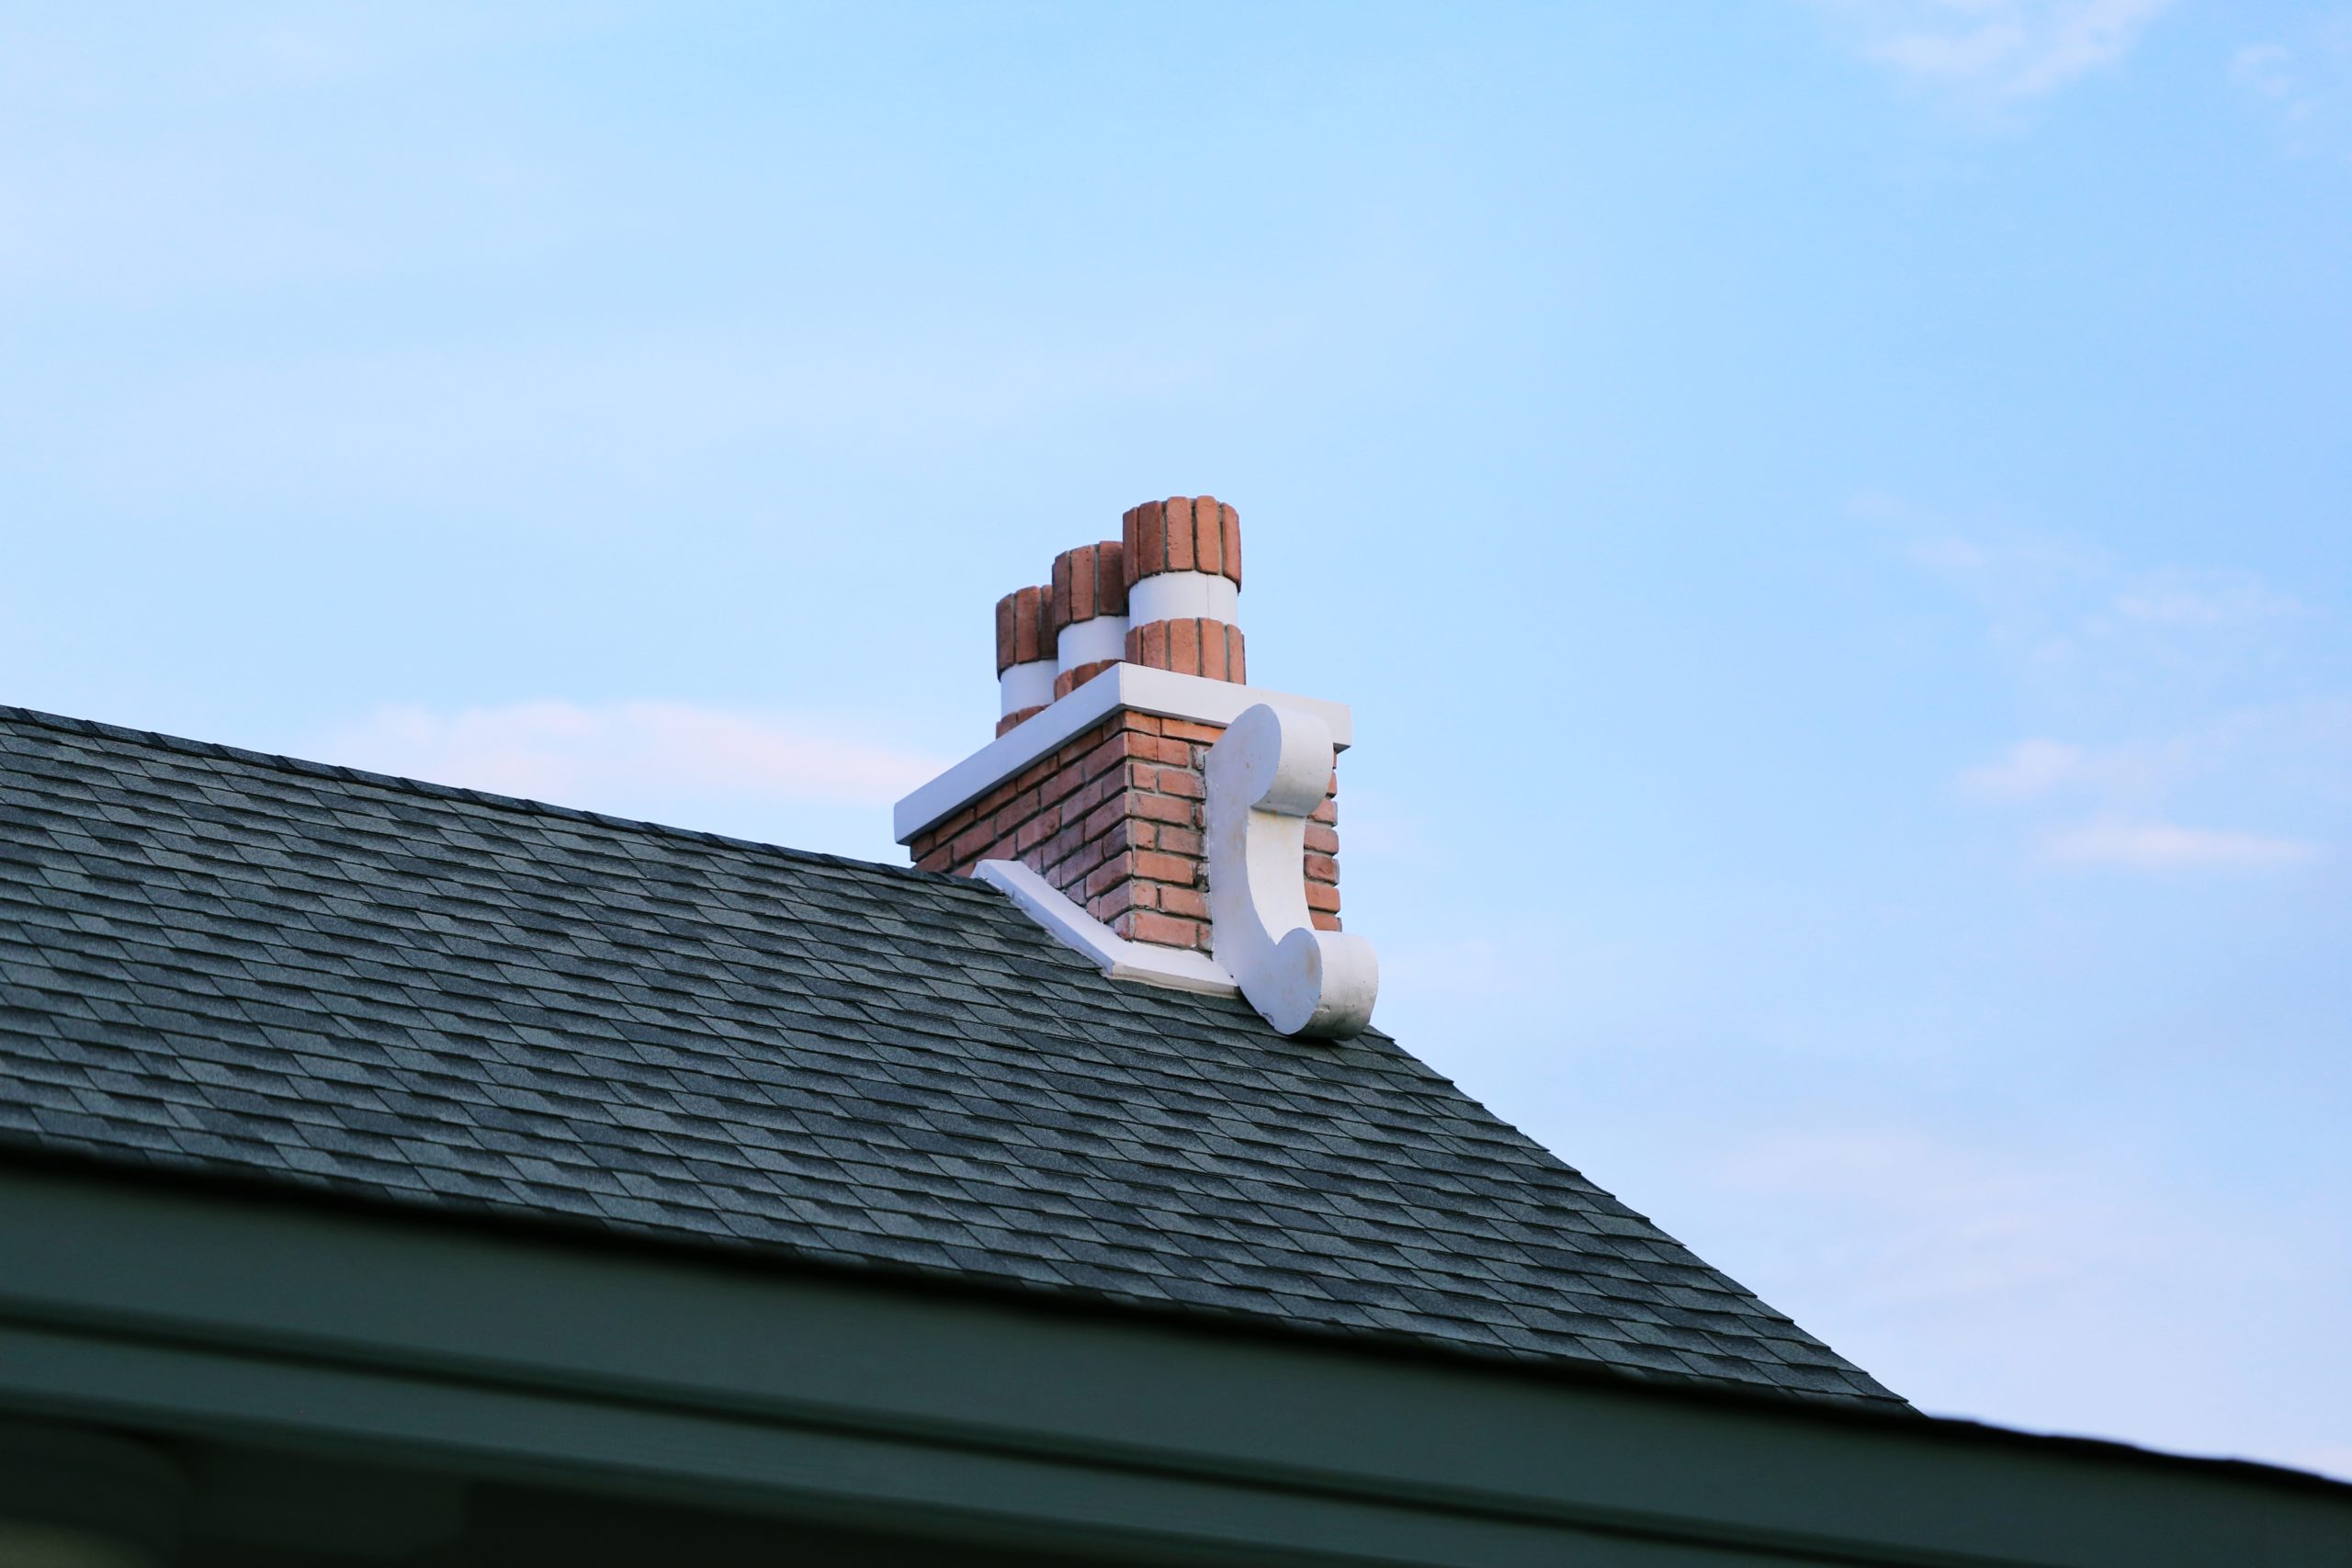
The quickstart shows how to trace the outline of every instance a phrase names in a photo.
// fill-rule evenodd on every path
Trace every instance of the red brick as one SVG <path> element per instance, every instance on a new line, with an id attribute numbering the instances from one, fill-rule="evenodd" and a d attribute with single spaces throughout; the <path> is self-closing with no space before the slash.
<path id="1" fill-rule="evenodd" d="M 1124 568 L 1124 540 L 1109 540 L 1097 545 L 1097 591 L 1099 614 L 1124 617 L 1127 613 L 1127 581 Z"/>
<path id="2" fill-rule="evenodd" d="M 995 608 L 996 661 L 997 673 L 1001 677 L 1013 662 L 1016 646 L 1015 615 L 1016 592 L 999 599 Z"/>
<path id="3" fill-rule="evenodd" d="M 1083 831 L 1088 839 L 1098 838 L 1107 833 L 1125 814 L 1125 801 L 1114 799 L 1104 803 L 1088 816 L 1083 825 Z"/>
<path id="4" fill-rule="evenodd" d="M 1310 821 L 1329 825 L 1336 824 L 1338 818 L 1338 810 L 1335 799 L 1328 798 L 1310 815 Z"/>
<path id="5" fill-rule="evenodd" d="M 1193 886 L 1162 886 L 1157 888 L 1156 906 L 1169 914 L 1206 920 L 1208 912 L 1204 893 Z"/>
<path id="6" fill-rule="evenodd" d="M 1340 917 L 1335 913 L 1321 911 L 1310 911 L 1310 919 L 1316 929 L 1333 931 L 1342 931 Z"/>
<path id="7" fill-rule="evenodd" d="M 1131 587 L 1140 575 L 1165 570 L 1165 504 L 1157 501 L 1147 502 L 1135 510 L 1132 530 L 1125 536 L 1124 575 Z"/>
<path id="8" fill-rule="evenodd" d="M 1165 502 L 1166 570 L 1173 571 L 1193 570 L 1195 534 L 1193 522 L 1193 503 L 1189 498 L 1174 497 Z"/>
<path id="9" fill-rule="evenodd" d="M 1152 910 L 1137 910 L 1133 912 L 1128 932 L 1134 939 L 1170 946 L 1197 948 L 1202 945 L 1204 927 L 1198 920 L 1174 917 Z"/>
<path id="10" fill-rule="evenodd" d="M 1023 588 L 1014 595 L 1014 662 L 1031 662 L 1053 657 L 1053 634 L 1047 623 L 1049 591 L 1043 588 Z"/>
<path id="11" fill-rule="evenodd" d="M 950 852 L 944 848 L 940 848 L 924 854 L 916 861 L 917 869 L 932 872 L 945 872 L 952 863 Z"/>
<path id="12" fill-rule="evenodd" d="M 1037 815 L 1041 808 L 1042 803 L 1036 791 L 1033 790 L 1020 795 L 1005 803 L 992 817 L 992 821 L 1000 831 L 1009 830 Z"/>
<path id="13" fill-rule="evenodd" d="M 1131 858 L 1135 874 L 1154 880 L 1182 886 L 1192 886 L 1196 876 L 1196 863 L 1184 857 L 1153 851 L 1135 852 Z"/>
<path id="14" fill-rule="evenodd" d="M 1133 908 L 1151 908 L 1149 885 L 1125 882 L 1101 895 L 1086 900 L 1085 907 L 1091 918 L 1108 924 L 1115 922 Z"/>
<path id="15" fill-rule="evenodd" d="M 1155 829 L 1156 847 L 1166 852 L 1198 857 L 1204 853 L 1203 835 L 1196 829 L 1170 825 L 1161 825 Z"/>
<path id="16" fill-rule="evenodd" d="M 1340 881 L 1336 859 L 1328 855 L 1310 853 L 1305 857 L 1305 875 L 1309 881 L 1336 885 Z"/>
<path id="17" fill-rule="evenodd" d="M 1306 887 L 1306 897 L 1310 910 L 1319 910 L 1336 914 L 1340 907 L 1340 892 L 1336 886 L 1320 883 L 1308 883 Z"/>
<path id="18" fill-rule="evenodd" d="M 1164 722 L 1164 734 L 1170 738 L 1213 745 L 1224 733 L 1222 727 L 1170 718 Z"/>
<path id="19" fill-rule="evenodd" d="M 1136 874 L 1136 855 L 1132 852 L 1122 852 L 1107 858 L 1089 873 L 1085 885 L 1085 891 L 1089 897 L 1102 894 L 1119 883 L 1132 878 Z"/>
<path id="20" fill-rule="evenodd" d="M 1306 848 L 1310 852 L 1335 856 L 1339 849 L 1339 838 L 1334 829 L 1310 821 L 1305 832 Z"/>
<path id="21" fill-rule="evenodd" d="M 1227 679 L 1236 683 L 1247 684 L 1246 639 L 1239 626 L 1228 626 L 1227 629 Z"/>
<path id="22" fill-rule="evenodd" d="M 966 808 L 974 819 L 989 817 L 1004 804 L 1021 792 L 1015 782 L 1008 780 L 997 784 L 978 796 Z"/>
<path id="23" fill-rule="evenodd" d="M 1204 787 L 1202 779 L 1188 767 L 1160 767 L 1155 773 L 1155 786 L 1160 793 L 1193 799 L 1204 798 Z"/>
<path id="24" fill-rule="evenodd" d="M 1169 622 L 1169 668 L 1179 672 L 1197 675 L 1202 673 L 1201 621 L 1189 618 Z"/>
<path id="25" fill-rule="evenodd" d="M 1064 772 L 1050 775 L 1037 786 L 1038 797 L 1041 803 L 1041 814 L 1064 807 L 1082 784 L 1074 773 Z"/>
<path id="26" fill-rule="evenodd" d="M 1089 876 L 1110 857 L 1107 848 L 1099 841 L 1091 840 L 1083 844 L 1061 863 L 1062 868 L 1058 885 L 1066 887 L 1077 886 L 1080 879 Z"/>
<path id="27" fill-rule="evenodd" d="M 1132 798 L 1132 809 L 1135 815 L 1157 822 L 1170 823 L 1182 827 L 1198 827 L 1197 807 L 1192 803 L 1178 798 L 1159 795 L 1138 795 Z"/>
<path id="28" fill-rule="evenodd" d="M 1134 755 L 1142 759 L 1165 763 L 1186 764 L 1190 759 L 1190 749 L 1184 743 L 1156 736 L 1140 736 L 1135 741 Z"/>
<path id="29" fill-rule="evenodd" d="M 1092 781 L 1110 772 L 1130 756 L 1135 740 L 1123 730 L 1113 733 L 1086 755 L 1077 770 L 1088 781 Z"/>
<path id="30" fill-rule="evenodd" d="M 1221 505 L 1220 512 L 1222 540 L 1222 571 L 1238 586 L 1241 582 L 1241 549 L 1237 511 L 1231 505 Z"/>
<path id="31" fill-rule="evenodd" d="M 1196 497 L 1193 502 L 1194 570 L 1206 573 L 1216 574 L 1222 572 L 1222 547 L 1221 505 L 1212 496 Z"/>
<path id="32" fill-rule="evenodd" d="M 1057 674 L 1053 687 L 1055 698 L 1058 700 L 1069 695 L 1114 666 L 1118 660 L 1099 660 L 1078 666 Z"/>

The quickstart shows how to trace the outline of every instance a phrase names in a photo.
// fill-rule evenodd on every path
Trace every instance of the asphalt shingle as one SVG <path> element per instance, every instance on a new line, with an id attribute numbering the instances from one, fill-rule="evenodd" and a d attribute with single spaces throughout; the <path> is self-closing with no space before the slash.
<path id="1" fill-rule="evenodd" d="M 0 707 L 0 1143 L 164 1168 L 216 1169 L 435 1208 L 548 1217 L 719 1246 L 1416 1339 L 1468 1350 L 1889 1404 L 1897 1397 L 1373 1030 L 1339 1043 L 1284 1040 L 1241 1002 L 1110 982 L 986 886 Z"/>

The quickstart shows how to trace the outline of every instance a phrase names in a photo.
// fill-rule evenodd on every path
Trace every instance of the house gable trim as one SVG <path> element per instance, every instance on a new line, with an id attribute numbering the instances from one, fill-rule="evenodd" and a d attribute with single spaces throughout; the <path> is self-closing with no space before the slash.
<path id="1" fill-rule="evenodd" d="M 437 1466 L 785 1513 L 926 1517 L 1007 1543 L 1207 1559 L 1509 1563 L 1544 1554 L 1599 1563 L 1702 1562 L 1762 1550 L 1815 1562 L 2180 1565 L 2227 1559 L 2235 1541 L 2266 1539 L 2282 1561 L 2319 1560 L 2352 1524 L 2352 1489 L 2276 1472 L 2007 1437 L 1992 1442 L 1955 1424 L 1582 1386 L 1493 1367 L 1042 1311 L 861 1281 L 762 1273 L 625 1249 L 466 1232 L 446 1224 L 14 1168 L 0 1170 L 0 1253 L 20 1262 L 0 1284 L 0 1408 L 163 1431 L 224 1431 Z"/>

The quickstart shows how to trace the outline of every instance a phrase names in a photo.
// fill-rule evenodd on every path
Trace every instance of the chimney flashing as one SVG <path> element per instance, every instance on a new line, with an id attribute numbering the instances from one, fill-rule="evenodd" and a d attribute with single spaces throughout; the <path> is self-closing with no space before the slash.
<path id="1" fill-rule="evenodd" d="M 1114 665 L 989 743 L 896 803 L 893 814 L 894 840 L 902 844 L 1114 714 L 1130 711 L 1222 727 L 1259 704 L 1311 712 L 1327 726 L 1335 750 L 1345 750 L 1351 742 L 1351 712 L 1347 704 L 1281 693 L 1176 671 L 1122 662 Z"/>
<path id="2" fill-rule="evenodd" d="M 982 861 L 973 872 L 974 878 L 998 887 L 1061 942 L 1094 961 L 1104 976 L 1208 995 L 1235 995 L 1241 987 L 1216 959 L 1203 953 L 1129 941 L 1090 915 L 1033 869 L 1017 860 Z"/>

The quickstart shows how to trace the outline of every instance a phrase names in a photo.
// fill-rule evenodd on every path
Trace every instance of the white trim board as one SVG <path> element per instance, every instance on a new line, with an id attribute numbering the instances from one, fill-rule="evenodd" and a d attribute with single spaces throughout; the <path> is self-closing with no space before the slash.
<path id="1" fill-rule="evenodd" d="M 1129 710 L 1221 726 L 1227 725 L 1259 703 L 1309 711 L 1325 722 L 1336 750 L 1344 750 L 1351 740 L 1351 716 L 1349 705 L 1124 662 L 1114 665 L 900 799 L 893 808 L 894 840 L 902 843 L 1114 713 Z"/>
<path id="2" fill-rule="evenodd" d="M 1239 987 L 1211 956 L 1194 951 L 1130 942 L 1091 916 L 1027 865 L 1017 861 L 991 860 L 979 863 L 974 877 L 997 887 L 1058 941 L 1094 961 L 1107 976 L 1211 995 L 1237 995 Z"/>

